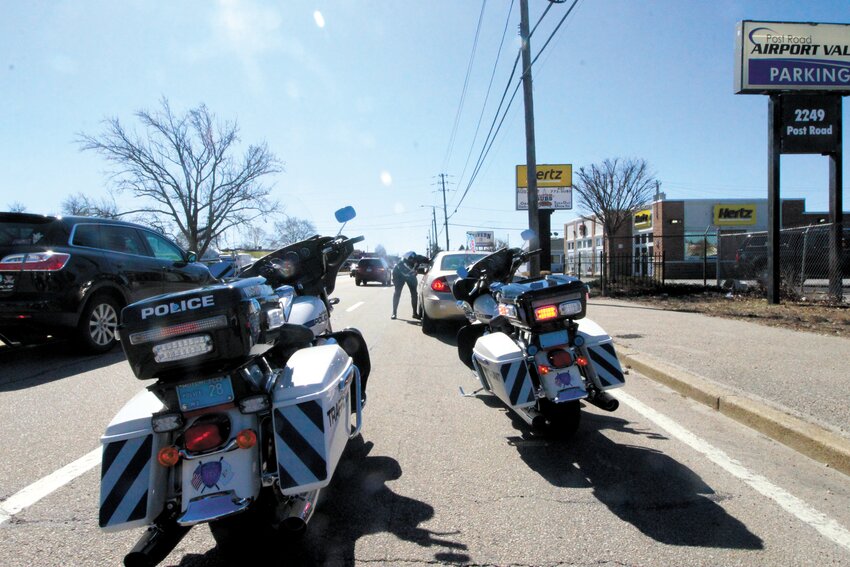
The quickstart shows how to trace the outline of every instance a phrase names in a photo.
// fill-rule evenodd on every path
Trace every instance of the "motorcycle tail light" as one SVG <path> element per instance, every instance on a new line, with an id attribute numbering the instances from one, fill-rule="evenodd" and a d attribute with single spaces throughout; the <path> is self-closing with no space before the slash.
<path id="1" fill-rule="evenodd" d="M 551 319 L 557 318 L 559 314 L 557 305 L 544 305 L 534 309 L 534 316 L 537 321 L 543 321 Z"/>
<path id="2" fill-rule="evenodd" d="M 447 281 L 446 277 L 442 276 L 437 278 L 433 280 L 431 284 L 431 288 L 433 291 L 445 293 L 450 292 L 450 287 Z"/>
<path id="3" fill-rule="evenodd" d="M 215 448 L 222 444 L 223 441 L 220 428 L 217 423 L 202 423 L 193 426 L 186 430 L 184 435 L 186 448 L 193 452 L 200 452 Z"/>
<path id="4" fill-rule="evenodd" d="M 561 349 L 556 349 L 547 353 L 548 360 L 553 367 L 558 368 L 565 368 L 573 364 L 573 358 L 569 352 Z"/>
<path id="5" fill-rule="evenodd" d="M 159 450 L 157 457 L 157 460 L 161 466 L 169 468 L 175 465 L 179 462 L 180 457 L 178 449 L 173 446 L 168 446 Z"/>
<path id="6" fill-rule="evenodd" d="M 4 257 L 0 262 L 0 271 L 44 271 L 49 272 L 62 270 L 70 259 L 70 254 L 49 252 L 21 254 L 14 254 Z"/>
<path id="7" fill-rule="evenodd" d="M 254 447 L 257 443 L 257 435 L 252 429 L 246 429 L 241 431 L 237 434 L 236 439 L 237 446 L 243 449 L 248 449 Z"/>
<path id="8" fill-rule="evenodd" d="M 578 356 L 575 361 L 578 366 L 587 366 L 589 363 L 587 357 L 583 356 Z"/>
<path id="9" fill-rule="evenodd" d="M 542 364 L 538 364 L 537 367 L 539 376 L 540 375 L 544 375 L 549 373 L 551 369 L 547 366 Z"/>
<path id="10" fill-rule="evenodd" d="M 211 330 L 227 327 L 228 323 L 226 315 L 217 316 L 169 326 L 156 328 L 141 332 L 131 334 L 129 338 L 132 345 L 136 345 L 151 342 L 159 341 L 181 335 Z"/>

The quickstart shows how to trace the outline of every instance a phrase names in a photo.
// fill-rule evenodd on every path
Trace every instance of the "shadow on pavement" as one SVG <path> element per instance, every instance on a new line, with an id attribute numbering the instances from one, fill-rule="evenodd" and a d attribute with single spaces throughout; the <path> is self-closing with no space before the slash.
<path id="1" fill-rule="evenodd" d="M 528 439 L 540 439 L 530 434 L 530 428 L 517 417 L 514 424 L 524 434 L 512 441 L 523 461 L 554 486 L 569 488 L 590 488 L 598 500 L 604 504 L 620 519 L 632 525 L 645 535 L 659 542 L 671 545 L 735 549 L 763 549 L 763 542 L 740 521 L 728 514 L 719 504 L 726 497 L 718 494 L 693 471 L 664 453 L 645 447 L 615 443 L 602 434 L 605 429 L 652 439 L 666 439 L 663 435 L 634 429 L 627 420 L 583 412 L 581 428 L 572 439 L 563 442 L 551 441 L 528 443 Z"/>
<path id="2" fill-rule="evenodd" d="M 332 483 L 320 494 L 320 500 L 303 541 L 287 548 L 270 549 L 263 564 L 292 566 L 353 565 L 356 559 L 355 544 L 362 536 L 387 532 L 399 539 L 435 549 L 433 562 L 439 564 L 462 564 L 470 562 L 470 557 L 463 552 L 468 546 L 452 540 L 453 533 L 437 533 L 417 526 L 433 517 L 435 509 L 429 504 L 394 493 L 387 485 L 387 481 L 398 479 L 403 473 L 396 459 L 385 456 L 368 456 L 373 448 L 373 442 L 364 442 L 361 435 L 350 442 L 340 462 Z M 186 567 L 197 565 L 226 565 L 217 548 L 203 555 L 186 555 L 179 565 Z"/>
<path id="3" fill-rule="evenodd" d="M 118 345 L 107 353 L 99 355 L 79 354 L 70 341 L 57 341 L 28 347 L 3 347 L 0 351 L 0 392 L 20 390 L 59 380 L 115 364 L 126 360 L 123 350 Z"/>

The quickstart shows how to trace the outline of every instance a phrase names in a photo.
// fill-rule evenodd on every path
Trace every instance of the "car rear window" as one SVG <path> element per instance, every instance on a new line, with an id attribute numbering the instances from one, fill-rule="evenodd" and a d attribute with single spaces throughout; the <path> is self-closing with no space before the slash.
<path id="1" fill-rule="evenodd" d="M 49 220 L 45 222 L 35 222 L 8 220 L 1 220 L 0 225 L 0 245 L 8 246 L 19 245 L 61 245 L 67 243 L 68 234 L 60 222 Z"/>
<path id="2" fill-rule="evenodd" d="M 486 256 L 485 254 L 459 254 L 457 255 L 447 255 L 443 257 L 440 266 L 440 270 L 445 271 L 455 271 L 462 267 L 468 266 Z"/>

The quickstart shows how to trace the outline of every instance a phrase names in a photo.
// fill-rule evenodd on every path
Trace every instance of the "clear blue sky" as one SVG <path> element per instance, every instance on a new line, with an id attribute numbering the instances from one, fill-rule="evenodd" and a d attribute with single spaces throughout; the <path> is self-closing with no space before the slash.
<path id="1" fill-rule="evenodd" d="M 433 204 L 443 208 L 436 175 L 449 174 L 448 213 L 454 212 L 469 179 L 517 54 L 519 7 L 507 0 L 488 1 L 454 143 L 450 143 L 481 9 L 481 0 L 377 1 L 349 0 L 321 1 L 198 0 L 162 1 L 66 1 L 5 2 L 0 27 L 0 210 L 17 201 L 34 213 L 57 213 L 64 197 L 81 191 L 96 198 L 107 194 L 106 162 L 97 154 L 80 152 L 74 141 L 77 132 L 97 133 L 103 118 L 114 116 L 134 127 L 133 111 L 155 108 L 163 95 L 179 113 L 204 102 L 220 119 L 238 120 L 244 144 L 264 141 L 285 164 L 285 172 L 268 179 L 288 214 L 313 221 L 321 232 L 336 231 L 332 210 L 351 203 L 359 212 L 345 233 L 365 235 L 369 250 L 381 243 L 390 253 L 425 249 Z M 767 144 L 767 97 L 732 94 L 735 24 L 742 19 L 850 23 L 848 0 L 814 1 L 582 0 L 533 68 L 538 163 L 570 163 L 576 168 L 617 156 L 647 159 L 669 198 L 766 198 Z M 497 237 L 518 242 L 528 214 L 514 210 L 514 166 L 526 162 L 521 90 L 483 167 L 449 223 L 452 249 L 463 243 L 466 230 L 494 229 Z M 827 210 L 828 159 L 818 156 L 782 156 L 782 197 L 806 197 L 808 210 Z M 535 55 L 570 5 L 553 5 L 530 42 Z M 477 140 L 473 141 L 505 24 L 508 30 Z M 553 230 L 575 216 L 578 211 L 558 211 L 552 218 Z M 536 22 L 549 2 L 530 0 L 531 21 Z M 846 151 L 844 180 L 850 178 Z"/>

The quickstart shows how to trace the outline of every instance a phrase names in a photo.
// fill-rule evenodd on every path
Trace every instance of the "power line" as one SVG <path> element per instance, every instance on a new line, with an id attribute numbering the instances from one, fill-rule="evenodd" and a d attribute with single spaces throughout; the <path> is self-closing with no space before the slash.
<path id="1" fill-rule="evenodd" d="M 444 165 L 443 169 L 445 170 L 448 164 L 449 159 L 452 152 L 463 107 L 476 51 L 485 8 L 486 4 L 486 0 L 482 0 L 482 4 L 480 12 L 472 49 L 467 69 L 461 96 L 445 158 L 444 159 Z"/>

